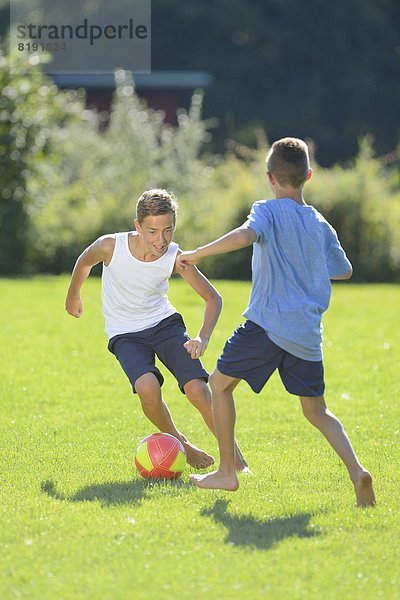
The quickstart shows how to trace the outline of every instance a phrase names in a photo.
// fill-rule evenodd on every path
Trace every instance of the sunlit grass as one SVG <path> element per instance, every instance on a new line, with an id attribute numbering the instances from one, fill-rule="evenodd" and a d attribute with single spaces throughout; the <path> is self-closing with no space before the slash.
<path id="1" fill-rule="evenodd" d="M 297 398 L 287 395 L 276 375 L 258 397 L 243 382 L 237 389 L 237 438 L 255 474 L 241 478 L 241 489 L 234 494 L 198 490 L 189 485 L 188 469 L 178 482 L 150 483 L 140 479 L 133 465 L 133 453 L 140 439 L 154 430 L 142 413 L 115 358 L 107 350 L 99 299 L 100 281 L 93 278 L 84 285 L 85 314 L 79 321 L 67 316 L 63 307 L 67 277 L 14 281 L 0 280 L 0 304 L 2 319 L 1 371 L 0 556 L 0 598 L 61 599 L 234 598 L 353 599 L 398 598 L 399 576 L 397 550 L 400 533 L 398 482 L 400 420 L 399 395 L 400 337 L 398 325 L 399 287 L 335 284 L 331 306 L 325 318 L 325 364 L 328 404 L 343 422 L 363 463 L 375 475 L 378 506 L 371 510 L 355 510 L 352 488 L 342 464 L 318 433 L 302 417 Z M 247 283 L 215 282 L 224 297 L 224 310 L 203 362 L 211 371 L 227 337 L 240 321 L 250 289 Z M 216 454 L 216 443 L 179 390 L 173 378 L 162 369 L 166 379 L 164 394 L 179 428 L 195 443 Z M 195 334 L 201 322 L 202 304 L 183 281 L 171 281 L 170 300 L 182 311 L 190 333 Z"/>

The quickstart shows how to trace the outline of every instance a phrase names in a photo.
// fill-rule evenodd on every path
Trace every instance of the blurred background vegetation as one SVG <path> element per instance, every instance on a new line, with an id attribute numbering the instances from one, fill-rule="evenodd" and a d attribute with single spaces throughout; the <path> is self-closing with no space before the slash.
<path id="1" fill-rule="evenodd" d="M 323 167 L 353 159 L 357 152 L 359 137 L 370 134 L 374 136 L 376 153 L 381 156 L 393 151 L 399 141 L 400 71 L 400 2 L 396 0 L 347 0 L 338 2 L 285 0 L 187 0 L 183 3 L 176 0 L 151 0 L 152 22 L 152 71 L 202 71 L 212 74 L 215 83 L 207 90 L 203 109 L 204 119 L 218 119 L 211 144 L 213 151 L 223 153 L 227 139 L 234 139 L 246 145 L 256 145 L 256 127 L 265 128 L 271 140 L 288 135 L 312 138 L 316 143 L 316 158 Z M 0 0 L 0 35 L 4 35 L 9 24 L 8 7 L 9 0 Z M 97 0 L 80 0 L 83 5 Z"/>
<path id="2" fill-rule="evenodd" d="M 167 125 L 163 113 L 149 109 L 138 96 L 128 72 L 116 72 L 116 88 L 109 124 L 105 129 L 97 112 L 87 109 L 83 90 L 60 91 L 35 65 L 20 65 L 20 75 L 9 75 L 7 54 L 0 56 L 0 274 L 9 276 L 42 272 L 55 273 L 70 271 L 81 250 L 100 234 L 131 228 L 136 199 L 144 189 L 157 186 L 173 190 L 178 196 L 180 208 L 176 239 L 185 248 L 192 248 L 244 222 L 252 202 L 269 196 L 264 163 L 269 141 L 285 135 L 305 137 L 312 144 L 314 176 L 305 189 L 307 201 L 317 207 L 336 228 L 355 269 L 356 281 L 400 281 L 400 200 L 399 121 L 400 3 L 389 0 L 358 0 L 329 4 L 311 0 L 306 7 L 293 0 L 251 1 L 244 6 L 243 0 L 215 0 L 211 6 L 201 0 L 189 0 L 183 5 L 173 0 L 152 0 L 153 69 L 202 69 L 211 72 L 216 80 L 204 99 L 201 90 L 194 92 L 189 110 L 179 110 L 177 127 Z M 212 277 L 249 278 L 250 250 L 207 261 L 203 269 Z M 4 0 L 0 0 L 0 23 L 7 13 Z"/>
<path id="3" fill-rule="evenodd" d="M 316 156 L 321 165 L 326 166 L 351 159 L 357 152 L 359 137 L 369 134 L 374 135 L 377 154 L 382 155 L 392 151 L 398 143 L 400 94 L 400 2 L 396 0 L 349 0 L 334 2 L 322 0 L 215 0 L 211 3 L 200 0 L 188 0 L 183 3 L 172 0 L 152 0 L 153 53 L 152 58 L 153 69 L 198 69 L 211 71 L 216 82 L 207 92 L 204 109 L 205 118 L 217 117 L 220 125 L 214 134 L 214 142 L 219 142 L 218 149 L 228 137 L 250 146 L 255 142 L 254 130 L 258 125 L 266 130 L 271 140 L 289 135 L 316 140 Z"/>

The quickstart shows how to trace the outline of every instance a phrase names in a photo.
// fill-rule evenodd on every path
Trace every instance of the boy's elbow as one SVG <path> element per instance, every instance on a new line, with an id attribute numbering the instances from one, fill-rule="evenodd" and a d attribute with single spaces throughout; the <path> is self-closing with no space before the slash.
<path id="1" fill-rule="evenodd" d="M 213 297 L 215 303 L 219 311 L 223 310 L 222 309 L 223 303 L 223 299 L 221 295 L 215 290 Z"/>
<path id="2" fill-rule="evenodd" d="M 223 299 L 221 295 L 216 291 L 218 290 L 213 289 L 212 293 L 209 299 L 209 300 L 212 304 L 214 307 L 218 315 L 221 311 L 223 306 Z"/>

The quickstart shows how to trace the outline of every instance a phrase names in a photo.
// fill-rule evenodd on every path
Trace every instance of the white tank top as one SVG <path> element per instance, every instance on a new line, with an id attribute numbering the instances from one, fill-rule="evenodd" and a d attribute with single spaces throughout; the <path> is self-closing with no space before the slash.
<path id="1" fill-rule="evenodd" d="M 178 249 L 178 244 L 172 242 L 163 256 L 154 261 L 146 262 L 138 260 L 131 254 L 128 243 L 129 232 L 115 233 L 116 240 L 113 255 L 108 266 L 103 264 L 102 279 L 102 307 L 105 320 L 105 330 L 109 339 L 116 335 L 141 331 L 157 325 L 160 321 L 175 313 L 176 309 L 171 305 L 167 297 L 168 287 L 168 280 L 172 274 Z"/>

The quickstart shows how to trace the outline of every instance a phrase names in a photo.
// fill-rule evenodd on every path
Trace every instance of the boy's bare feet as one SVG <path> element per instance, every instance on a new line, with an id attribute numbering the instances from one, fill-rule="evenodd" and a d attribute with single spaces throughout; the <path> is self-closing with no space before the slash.
<path id="1" fill-rule="evenodd" d="M 229 491 L 236 491 L 239 486 L 239 482 L 236 473 L 229 475 L 223 474 L 218 470 L 211 473 L 203 475 L 190 475 L 190 479 L 193 484 L 200 488 L 209 489 L 219 489 Z"/>
<path id="2" fill-rule="evenodd" d="M 372 484 L 372 478 L 369 472 L 365 470 L 362 470 L 353 481 L 354 486 L 356 495 L 356 503 L 357 507 L 363 507 L 374 506 L 376 503 L 375 497 Z"/>
<path id="3" fill-rule="evenodd" d="M 187 441 L 182 441 L 186 452 L 187 459 L 187 463 L 192 467 L 200 469 L 208 468 L 209 466 L 213 465 L 215 461 L 213 457 L 204 451 L 194 446 Z"/>

